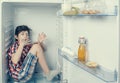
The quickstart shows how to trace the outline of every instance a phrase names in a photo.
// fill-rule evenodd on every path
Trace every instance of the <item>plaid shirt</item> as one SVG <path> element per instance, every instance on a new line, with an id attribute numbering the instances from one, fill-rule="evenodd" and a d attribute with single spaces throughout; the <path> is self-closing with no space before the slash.
<path id="1" fill-rule="evenodd" d="M 20 43 L 16 42 L 8 49 L 7 53 L 8 57 L 8 67 L 10 76 L 17 80 L 18 79 L 18 75 L 22 67 L 21 67 L 25 58 L 27 55 L 29 51 L 32 46 L 33 45 L 28 45 L 24 46 L 21 56 L 21 57 L 18 63 L 16 64 L 15 64 L 12 62 L 11 57 L 14 52 L 15 54 L 17 49 L 18 49 L 19 44 Z"/>

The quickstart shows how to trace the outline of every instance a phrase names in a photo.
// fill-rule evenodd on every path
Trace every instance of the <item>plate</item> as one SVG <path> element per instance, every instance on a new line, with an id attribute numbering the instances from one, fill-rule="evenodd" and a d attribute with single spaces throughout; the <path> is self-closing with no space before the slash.
<path id="1" fill-rule="evenodd" d="M 87 66 L 91 68 L 96 68 L 98 65 L 96 62 L 90 61 L 86 63 L 86 67 Z"/>

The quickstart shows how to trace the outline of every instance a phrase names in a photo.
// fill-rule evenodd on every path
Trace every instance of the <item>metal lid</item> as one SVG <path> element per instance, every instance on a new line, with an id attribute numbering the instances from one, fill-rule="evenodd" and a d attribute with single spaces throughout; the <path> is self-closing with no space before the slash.
<path id="1" fill-rule="evenodd" d="M 84 36 L 80 36 L 78 40 L 78 43 L 81 43 L 86 44 L 86 40 Z"/>

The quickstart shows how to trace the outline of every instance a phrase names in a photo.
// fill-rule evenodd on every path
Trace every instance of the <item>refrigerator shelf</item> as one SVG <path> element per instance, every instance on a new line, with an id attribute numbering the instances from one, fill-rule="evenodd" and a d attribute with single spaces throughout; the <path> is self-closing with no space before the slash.
<path id="1" fill-rule="evenodd" d="M 117 74 L 116 70 L 112 71 L 103 67 L 100 65 L 98 67 L 94 68 L 90 68 L 84 64 L 78 61 L 78 59 L 71 56 L 64 52 L 63 53 L 61 49 L 58 49 L 58 54 L 64 58 L 68 61 L 72 63 L 78 67 L 93 75 L 98 78 L 106 82 L 113 82 L 117 81 Z"/>
<path id="2" fill-rule="evenodd" d="M 105 11 L 107 12 L 93 14 L 81 14 L 83 13 L 75 14 L 74 13 L 72 14 L 64 15 L 62 11 L 63 10 L 59 10 L 57 13 L 58 16 L 117 16 L 118 7 L 116 6 L 112 6 L 114 7 L 109 7 L 111 8 Z"/>
<path id="3" fill-rule="evenodd" d="M 27 82 L 24 83 L 65 83 L 64 81 L 66 81 L 61 79 L 61 74 L 57 75 L 52 81 L 47 81 L 45 77 L 44 77 L 42 73 L 34 73 L 33 77 Z M 11 77 L 9 78 L 7 83 L 22 83 L 24 82 L 15 82 L 14 79 L 12 79 Z"/>

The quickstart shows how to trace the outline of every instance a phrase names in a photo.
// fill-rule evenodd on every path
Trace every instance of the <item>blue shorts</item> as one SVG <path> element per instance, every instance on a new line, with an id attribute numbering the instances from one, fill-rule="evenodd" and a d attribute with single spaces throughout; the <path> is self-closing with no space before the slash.
<path id="1" fill-rule="evenodd" d="M 18 81 L 21 82 L 25 82 L 31 79 L 32 76 L 34 72 L 35 66 L 37 62 L 37 57 L 31 53 L 28 53 L 22 65 L 22 69 L 20 71 L 18 75 Z"/>

